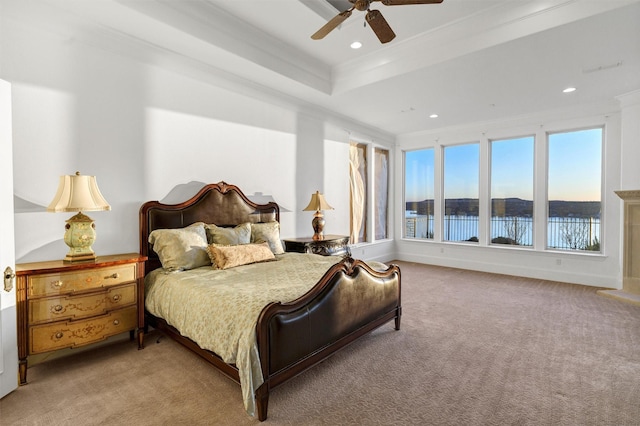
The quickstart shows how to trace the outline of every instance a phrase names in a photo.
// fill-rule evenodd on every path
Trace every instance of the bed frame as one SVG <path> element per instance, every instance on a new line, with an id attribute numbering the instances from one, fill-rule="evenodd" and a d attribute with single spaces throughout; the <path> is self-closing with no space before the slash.
<path id="1" fill-rule="evenodd" d="M 258 318 L 256 328 L 257 342 L 264 381 L 255 393 L 256 413 L 261 422 L 267 418 L 268 402 L 270 390 L 322 361 L 343 347 L 393 319 L 396 331 L 400 329 L 401 305 L 400 271 L 397 265 L 392 265 L 384 272 L 374 270 L 362 261 L 346 257 L 342 261 L 331 267 L 314 287 L 300 298 L 290 303 L 271 303 L 264 308 Z M 194 197 L 180 204 L 169 205 L 154 201 L 147 202 L 140 208 L 140 253 L 148 258 L 145 267 L 147 273 L 160 266 L 160 261 L 148 241 L 149 234 L 156 229 L 181 228 L 200 221 L 221 226 L 233 226 L 246 222 L 279 221 L 279 206 L 272 202 L 261 205 L 251 202 L 238 187 L 221 182 L 204 186 Z M 227 376 L 239 383 L 239 375 L 236 366 L 227 364 L 213 352 L 201 348 L 163 320 L 145 312 L 146 324 L 162 331 L 211 363 Z"/>

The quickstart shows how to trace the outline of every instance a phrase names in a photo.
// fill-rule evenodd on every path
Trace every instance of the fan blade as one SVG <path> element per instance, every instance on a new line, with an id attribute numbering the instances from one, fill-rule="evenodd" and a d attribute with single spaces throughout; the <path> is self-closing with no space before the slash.
<path id="1" fill-rule="evenodd" d="M 438 4 L 443 2 L 443 0 L 377 0 L 380 1 L 385 5 L 388 6 L 402 5 L 421 4 Z"/>
<path id="2" fill-rule="evenodd" d="M 351 15 L 353 8 L 351 8 L 337 15 L 329 21 L 315 33 L 311 37 L 312 39 L 317 40 L 324 38 L 327 35 L 344 21 Z"/>
<path id="3" fill-rule="evenodd" d="M 369 25 L 376 35 L 381 43 L 385 43 L 389 42 L 395 38 L 395 34 L 379 10 L 369 10 L 366 16 L 366 20 Z"/>

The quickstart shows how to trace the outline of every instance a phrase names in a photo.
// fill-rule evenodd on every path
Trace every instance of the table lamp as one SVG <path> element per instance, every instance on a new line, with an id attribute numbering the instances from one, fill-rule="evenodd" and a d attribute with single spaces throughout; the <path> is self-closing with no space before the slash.
<path id="1" fill-rule="evenodd" d="M 75 175 L 60 176 L 59 187 L 53 200 L 46 210 L 52 212 L 79 212 L 66 221 L 64 239 L 70 249 L 63 261 L 66 262 L 95 261 L 96 256 L 91 246 L 95 241 L 96 237 L 94 220 L 82 213 L 84 211 L 98 211 L 111 210 L 110 206 L 99 191 L 95 176 L 80 175 L 77 171 Z"/>
<path id="2" fill-rule="evenodd" d="M 307 207 L 302 211 L 315 211 L 314 217 L 312 221 L 312 226 L 314 230 L 313 240 L 324 240 L 323 228 L 324 230 L 325 221 L 323 215 L 322 210 L 334 210 L 326 201 L 323 195 L 317 191 L 311 196 L 311 199 Z"/>

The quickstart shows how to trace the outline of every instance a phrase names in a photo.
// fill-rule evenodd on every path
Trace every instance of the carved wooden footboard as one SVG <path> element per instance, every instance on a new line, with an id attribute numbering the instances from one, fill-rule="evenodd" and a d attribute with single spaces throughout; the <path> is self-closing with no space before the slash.
<path id="1" fill-rule="evenodd" d="M 267 417 L 268 403 L 270 390 L 325 359 L 343 347 L 393 319 L 396 329 L 400 330 L 401 304 L 400 269 L 394 264 L 384 270 L 375 270 L 362 261 L 345 258 L 328 270 L 314 287 L 300 298 L 290 303 L 271 303 L 264 308 L 257 319 L 256 336 L 264 382 L 256 391 L 255 398 L 258 418 L 264 421 Z M 154 201 L 146 203 L 140 208 L 140 252 L 149 258 L 145 269 L 147 273 L 160 266 L 159 259 L 148 242 L 149 235 L 154 229 L 181 228 L 196 222 L 212 223 L 221 226 L 234 226 L 242 223 L 279 220 L 279 207 L 274 203 L 259 205 L 251 202 L 237 187 L 222 183 L 207 185 L 191 199 L 177 205 L 167 205 Z M 166 332 L 169 336 L 204 358 L 226 375 L 239 383 L 239 374 L 235 365 L 226 364 L 219 356 L 201 348 L 163 320 L 147 314 L 148 324 Z"/>
<path id="2" fill-rule="evenodd" d="M 304 296 L 291 303 L 273 303 L 264 308 L 259 318 L 256 330 L 264 381 L 255 394 L 259 420 L 266 419 L 270 389 L 322 361 L 343 347 L 394 318 L 396 331 L 400 329 L 401 306 L 400 269 L 394 264 L 385 271 L 375 271 L 362 261 L 346 258 L 330 269 L 316 286 Z"/>

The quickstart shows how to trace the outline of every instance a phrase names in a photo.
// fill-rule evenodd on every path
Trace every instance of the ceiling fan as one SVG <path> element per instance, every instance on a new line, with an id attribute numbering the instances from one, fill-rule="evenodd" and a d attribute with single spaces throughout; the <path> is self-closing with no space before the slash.
<path id="1" fill-rule="evenodd" d="M 379 39 L 381 43 L 385 43 L 389 42 L 395 38 L 395 34 L 379 10 L 370 10 L 371 3 L 380 2 L 387 6 L 409 5 L 416 4 L 435 4 L 442 3 L 443 0 L 348 0 L 354 6 L 340 13 L 330 20 L 315 33 L 310 37 L 315 40 L 322 39 L 349 17 L 354 9 L 361 11 L 367 11 L 366 17 L 366 21 Z"/>

